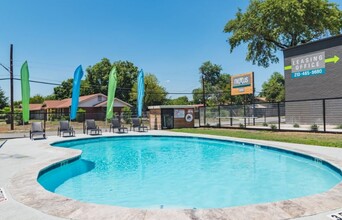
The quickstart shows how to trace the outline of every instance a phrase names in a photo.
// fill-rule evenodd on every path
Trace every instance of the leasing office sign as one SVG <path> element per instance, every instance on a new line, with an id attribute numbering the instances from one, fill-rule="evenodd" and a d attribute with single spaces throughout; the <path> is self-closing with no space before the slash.
<path id="1" fill-rule="evenodd" d="M 316 53 L 297 57 L 291 59 L 291 65 L 292 69 L 291 78 L 299 78 L 312 76 L 326 73 L 325 64 L 325 52 L 318 52 L 320 53 Z"/>

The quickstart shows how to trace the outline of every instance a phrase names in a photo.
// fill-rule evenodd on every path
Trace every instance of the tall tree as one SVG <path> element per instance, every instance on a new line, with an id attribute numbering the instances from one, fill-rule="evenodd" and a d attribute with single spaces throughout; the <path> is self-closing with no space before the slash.
<path id="1" fill-rule="evenodd" d="M 165 88 L 160 85 L 159 84 L 158 80 L 155 75 L 151 74 L 146 74 L 144 80 L 145 88 L 144 105 L 143 110 L 146 110 L 148 106 L 159 105 L 161 105 L 165 103 L 167 99 L 166 97 L 167 95 Z M 137 102 L 137 82 L 135 82 L 135 83 L 130 94 L 131 99 L 130 100 L 130 104 L 136 106 Z"/>
<path id="2" fill-rule="evenodd" d="M 138 69 L 134 64 L 128 61 L 117 61 L 112 65 L 109 59 L 104 58 L 99 62 L 94 65 L 87 68 L 87 74 L 85 82 L 88 88 L 85 93 L 89 94 L 100 93 L 107 94 L 108 84 L 108 77 L 111 70 L 114 64 L 117 70 L 117 90 L 116 97 L 125 101 L 129 101 L 130 97 L 129 95 L 134 84 L 137 81 Z"/>
<path id="3" fill-rule="evenodd" d="M 54 94 L 57 100 L 66 99 L 64 98 L 69 98 L 71 97 L 72 89 L 73 79 L 70 78 L 62 82 L 61 85 L 54 88 Z"/>
<path id="4" fill-rule="evenodd" d="M 137 81 L 138 71 L 138 67 L 137 67 L 132 63 L 128 61 L 118 61 L 113 63 L 116 66 L 117 72 L 118 81 L 116 97 L 120 99 L 125 101 L 129 101 L 130 97 L 130 93 L 133 87 L 133 86 Z"/>
<path id="5" fill-rule="evenodd" d="M 73 80 L 74 79 L 70 78 L 61 83 L 61 85 L 54 88 L 54 92 L 53 96 L 47 97 L 47 100 L 53 98 L 57 100 L 65 99 L 67 98 L 71 98 L 72 92 Z M 80 96 L 81 95 L 87 95 L 91 94 L 88 82 L 85 80 L 81 80 Z"/>
<path id="6" fill-rule="evenodd" d="M 56 100 L 57 99 L 55 95 L 56 94 L 51 94 L 46 96 L 45 95 L 44 100 Z"/>
<path id="7" fill-rule="evenodd" d="M 8 106 L 8 97 L 6 97 L 4 92 L 0 87 L 0 109 L 2 109 L 7 106 Z"/>
<path id="8" fill-rule="evenodd" d="M 331 3 L 327 0 L 251 0 L 245 14 L 239 8 L 236 14 L 236 18 L 229 21 L 224 28 L 224 32 L 232 34 L 228 39 L 230 46 L 230 53 L 242 43 L 248 43 L 248 50 L 246 60 L 264 67 L 268 67 L 270 63 L 276 63 L 280 60 L 276 55 L 277 51 L 309 42 L 332 35 L 340 34 L 342 29 L 342 12 L 336 3 Z"/>
<path id="9" fill-rule="evenodd" d="M 265 97 L 267 101 L 273 102 L 277 102 L 284 101 L 285 99 L 285 81 L 283 75 L 278 72 L 274 72 L 268 81 L 263 83 L 262 88 L 262 90 L 259 96 L 264 97 Z"/>
<path id="10" fill-rule="evenodd" d="M 171 99 L 167 100 L 166 104 L 169 105 L 186 105 L 190 104 L 189 100 L 187 96 L 180 96 L 180 97 L 173 99 Z"/>
<path id="11" fill-rule="evenodd" d="M 213 64 L 209 61 L 207 61 L 203 63 L 199 69 L 200 77 L 200 82 L 202 82 L 202 75 L 204 78 L 205 83 L 213 85 L 217 83 L 218 80 L 222 70 L 222 68 L 221 66 L 216 64 Z"/>
<path id="12" fill-rule="evenodd" d="M 215 104 L 221 104 L 219 105 L 228 104 L 232 102 L 231 90 L 231 86 L 230 82 L 231 76 L 228 74 L 221 74 L 218 79 L 217 83 L 214 87 L 214 96 L 215 100 Z"/>
<path id="13" fill-rule="evenodd" d="M 101 61 L 92 66 L 90 66 L 86 69 L 87 73 L 85 79 L 81 81 L 80 95 L 86 95 L 98 93 L 107 94 L 108 86 L 109 74 L 113 66 L 115 65 L 117 70 L 117 88 L 116 97 L 124 101 L 129 102 L 131 99 L 130 95 L 133 87 L 137 83 L 138 68 L 132 62 L 126 61 L 117 61 L 112 64 L 109 59 L 103 58 Z M 63 99 L 71 97 L 72 91 L 73 79 L 70 78 L 62 82 L 60 86 L 55 87 L 53 96 L 49 97 L 51 99 Z"/>
<path id="14" fill-rule="evenodd" d="M 203 99 L 203 95 L 202 95 L 198 93 L 202 93 L 203 89 L 203 78 L 204 80 L 205 98 L 206 104 L 210 105 L 214 105 L 212 104 L 216 102 L 214 101 L 213 100 L 214 94 L 216 91 L 215 86 L 218 82 L 220 78 L 220 77 L 222 69 L 221 65 L 213 64 L 209 61 L 206 61 L 200 66 L 199 70 L 200 76 L 200 80 L 199 80 L 202 85 L 202 88 L 200 88 L 193 90 L 193 100 L 195 104 L 199 102 L 204 103 Z"/>
<path id="15" fill-rule="evenodd" d="M 203 97 L 202 93 L 203 95 L 202 90 L 203 92 L 202 88 L 197 88 L 192 91 L 193 97 L 193 103 L 196 104 L 203 104 Z"/>
<path id="16" fill-rule="evenodd" d="M 37 94 L 32 97 L 30 97 L 30 103 L 33 104 L 42 104 L 44 101 L 45 100 L 44 97 L 38 94 Z"/>
<path id="17" fill-rule="evenodd" d="M 88 81 L 90 95 L 91 94 L 100 93 L 104 94 L 108 94 L 107 93 L 109 74 L 112 68 L 112 65 L 109 59 L 105 58 L 104 58 L 98 63 L 97 63 L 93 66 L 89 66 L 86 70 L 87 73 L 86 78 L 87 83 Z"/>

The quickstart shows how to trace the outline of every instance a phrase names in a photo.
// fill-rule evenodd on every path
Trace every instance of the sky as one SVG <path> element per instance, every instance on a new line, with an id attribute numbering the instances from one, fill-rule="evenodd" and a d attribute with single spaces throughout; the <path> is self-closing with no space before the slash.
<path id="1" fill-rule="evenodd" d="M 199 69 L 203 62 L 208 61 L 222 66 L 222 73 L 228 73 L 232 75 L 254 71 L 255 75 L 255 85 L 257 93 L 261 91 L 261 85 L 276 71 L 283 73 L 283 52 L 278 52 L 280 62 L 264 69 L 246 61 L 247 45 L 241 45 L 230 54 L 229 45 L 226 41 L 229 35 L 223 32 L 224 26 L 229 20 L 234 18 L 238 8 L 245 10 L 250 0 L 124 0 L 96 0 L 33 0 L 27 1 L 21 0 L 1 0 L 0 13 L 0 63 L 9 67 L 9 56 L 10 44 L 14 44 L 14 77 L 20 77 L 20 68 L 26 59 L 29 65 L 30 79 L 58 83 L 73 77 L 74 70 L 81 64 L 84 70 L 89 66 L 95 64 L 105 57 L 112 61 L 125 60 L 132 62 L 146 73 L 152 73 L 156 75 L 161 85 L 170 93 L 191 93 L 193 89 L 201 87 Z M 31 83 L 31 96 L 38 94 L 45 96 L 53 93 L 54 86 Z M 20 82 L 16 81 L 14 85 L 14 100 L 21 100 Z M 9 81 L 1 80 L 0 86 L 9 97 Z M 5 78 L 9 76 L 8 72 L 0 66 L 0 78 Z M 177 95 L 168 95 L 174 99 Z"/>

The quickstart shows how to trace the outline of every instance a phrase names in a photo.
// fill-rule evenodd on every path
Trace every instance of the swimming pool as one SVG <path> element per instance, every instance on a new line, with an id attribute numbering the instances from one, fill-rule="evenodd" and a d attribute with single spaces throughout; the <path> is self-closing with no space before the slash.
<path id="1" fill-rule="evenodd" d="M 48 190 L 80 201 L 128 207 L 149 208 L 216 208 L 270 202 L 311 195 L 329 190 L 342 180 L 341 171 L 333 167 L 324 161 L 316 160 L 311 157 L 263 146 L 254 145 L 243 143 L 201 138 L 153 136 L 123 136 L 119 137 L 106 137 L 60 142 L 53 145 L 79 149 L 83 151 L 81 158 L 54 168 L 42 171 L 38 179 L 39 183 Z"/>

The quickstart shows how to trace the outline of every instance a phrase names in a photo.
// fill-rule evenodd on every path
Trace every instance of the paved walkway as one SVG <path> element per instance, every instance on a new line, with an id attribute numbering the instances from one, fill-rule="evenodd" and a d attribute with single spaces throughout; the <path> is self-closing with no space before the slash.
<path id="1" fill-rule="evenodd" d="M 53 216 L 53 215 L 66 216 L 70 216 L 66 218 L 81 219 L 82 213 L 89 210 L 79 208 L 71 214 L 62 213 L 69 208 L 68 204 L 69 200 L 64 202 L 66 207 L 63 207 L 59 214 L 56 210 L 52 216 L 44 213 L 51 213 L 58 208 L 52 199 L 43 198 L 43 196 L 53 194 L 47 192 L 39 186 L 34 176 L 36 171 L 32 170 L 32 174 L 27 172 L 28 168 L 37 167 L 42 166 L 42 161 L 58 161 L 80 153 L 72 150 L 69 151 L 61 148 L 57 149 L 49 146 L 49 143 L 59 140 L 67 140 L 67 138 L 62 138 L 55 136 L 48 136 L 47 140 L 40 140 L 32 141 L 27 138 L 13 139 L 7 141 L 0 149 L 0 186 L 3 190 L 7 200 L 3 201 L 0 198 L 0 220 L 5 219 L 13 220 L 22 219 L 64 219 Z M 276 209 L 266 209 L 269 215 L 263 215 L 259 209 L 268 206 L 250 206 L 242 208 L 224 209 L 211 213 L 199 210 L 195 212 L 190 211 L 186 212 L 157 211 L 139 211 L 132 213 L 132 211 L 126 209 L 123 215 L 115 215 L 123 211 L 110 206 L 100 209 L 104 206 L 96 206 L 92 205 L 93 213 L 87 216 L 88 219 L 115 219 L 134 219 L 275 219 L 288 218 L 285 212 L 275 212 Z M 342 167 L 342 149 L 313 146 L 265 141 L 218 137 L 216 138 L 250 142 L 262 145 L 267 145 L 314 154 L 323 158 L 329 158 L 335 163 Z M 340 209 L 336 209 L 312 216 L 300 218 L 302 220 L 311 220 L 331 219 L 326 215 L 337 212 L 342 212 L 342 205 Z M 163 131 L 149 131 L 148 134 L 183 135 L 190 135 L 186 134 L 174 133 Z M 287 210 L 289 213 L 298 211 L 294 205 Z M 234 210 L 241 209 L 239 217 L 234 216 Z M 141 133 L 135 132 L 129 132 L 129 134 L 141 135 Z M 326 207 L 330 201 L 321 201 Z M 90 137 L 80 133 L 77 137 Z M 103 133 L 106 135 L 119 135 L 117 134 Z M 281 204 L 273 203 L 275 208 Z M 33 177 L 32 182 L 25 180 Z M 20 202 L 27 204 L 34 204 L 30 207 Z M 199 136 L 212 137 L 214 136 L 201 135 Z M 113 211 L 116 214 L 107 215 Z M 244 212 L 252 215 L 244 215 Z M 276 215 L 280 215 L 276 218 L 272 218 Z M 37 200 L 42 202 L 39 205 Z M 338 195 L 342 198 L 342 193 Z M 71 201 L 74 206 L 75 201 Z M 22 195 L 31 195 L 26 197 Z M 26 185 L 29 188 L 25 189 Z M 338 193 L 341 192 L 334 190 Z M 342 201 L 339 201 L 341 205 Z"/>

